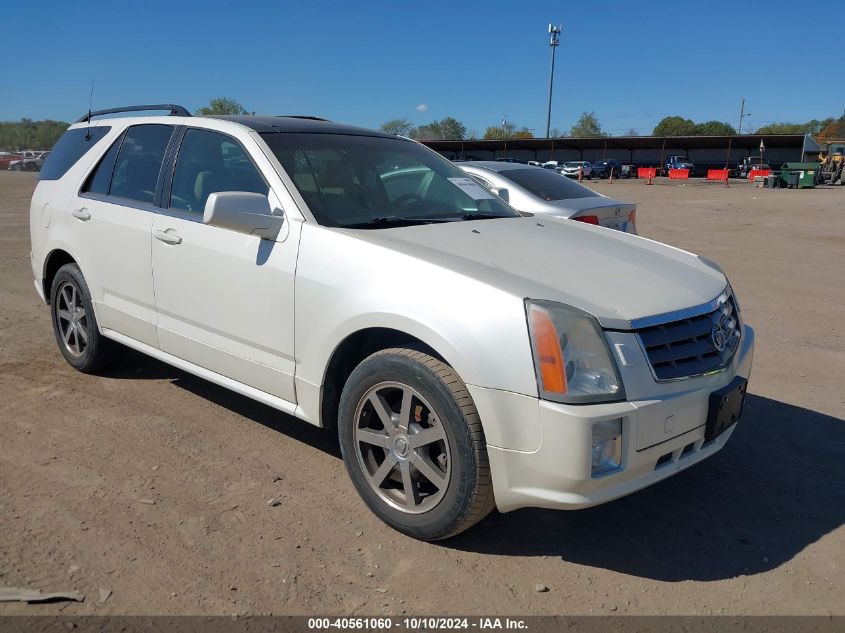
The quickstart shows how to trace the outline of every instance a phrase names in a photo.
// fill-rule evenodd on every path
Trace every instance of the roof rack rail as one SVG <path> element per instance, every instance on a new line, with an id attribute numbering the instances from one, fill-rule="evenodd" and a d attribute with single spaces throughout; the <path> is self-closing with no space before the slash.
<path id="1" fill-rule="evenodd" d="M 187 109 L 182 106 L 173 104 L 152 104 L 150 105 L 142 105 L 114 108 L 89 112 L 76 121 L 78 123 L 89 121 L 92 117 L 118 113 L 142 111 L 163 110 L 170 110 L 170 116 L 181 116 L 190 117 L 191 113 Z"/>
<path id="2" fill-rule="evenodd" d="M 330 120 L 320 117 L 309 115 L 278 115 L 276 116 L 287 118 L 303 119 L 308 120 L 321 121 L 330 122 Z"/>

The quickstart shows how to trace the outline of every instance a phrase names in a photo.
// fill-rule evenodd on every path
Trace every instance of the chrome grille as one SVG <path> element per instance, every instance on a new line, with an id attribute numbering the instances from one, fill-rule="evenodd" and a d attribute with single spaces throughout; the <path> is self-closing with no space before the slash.
<path id="1" fill-rule="evenodd" d="M 741 325 L 736 302 L 731 295 L 723 294 L 716 302 L 716 308 L 707 313 L 667 323 L 641 328 L 636 330 L 651 365 L 655 378 L 662 381 L 674 380 L 721 370 L 729 365 L 739 345 L 741 334 Z"/>

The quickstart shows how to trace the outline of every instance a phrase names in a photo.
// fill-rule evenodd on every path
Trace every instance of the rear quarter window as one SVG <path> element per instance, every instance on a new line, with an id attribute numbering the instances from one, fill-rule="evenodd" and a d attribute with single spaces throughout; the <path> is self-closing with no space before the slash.
<path id="1" fill-rule="evenodd" d="M 570 179 L 553 172 L 541 169 L 527 168 L 523 169 L 509 170 L 500 172 L 501 176 L 514 182 L 535 195 L 547 201 L 584 198 L 598 196 L 599 194 Z"/>
<path id="2" fill-rule="evenodd" d="M 58 180 L 83 156 L 100 140 L 110 131 L 111 126 L 98 126 L 89 128 L 77 128 L 66 131 L 50 151 L 39 173 L 39 180 Z"/>

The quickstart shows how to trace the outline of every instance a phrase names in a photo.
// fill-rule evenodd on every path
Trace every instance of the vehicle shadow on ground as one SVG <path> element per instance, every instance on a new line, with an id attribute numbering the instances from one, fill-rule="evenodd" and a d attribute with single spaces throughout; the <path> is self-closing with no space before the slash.
<path id="1" fill-rule="evenodd" d="M 441 545 L 460 550 L 515 556 L 544 555 L 560 557 L 564 561 L 662 581 L 715 580 L 761 573 L 777 567 L 845 523 L 845 420 L 755 395 L 749 394 L 742 420 L 724 449 L 713 457 L 646 490 L 605 505 L 572 513 L 529 509 L 503 514 L 494 514 L 478 526 Z"/>
<path id="2" fill-rule="evenodd" d="M 498 555 L 559 557 L 564 561 L 662 581 L 715 580 L 762 573 L 779 566 L 845 522 L 845 420 L 749 393 L 742 420 L 724 449 L 709 459 L 643 491 L 595 508 L 571 512 L 527 509 L 505 514 L 493 513 L 485 521 L 457 537 L 436 545 L 453 549 Z M 265 405 L 143 355 L 128 351 L 123 361 L 106 375 L 121 379 L 170 379 L 174 385 L 293 439 L 339 458 L 340 453 L 335 433 L 312 426 Z"/>
<path id="3" fill-rule="evenodd" d="M 118 363 L 108 371 L 103 373 L 104 377 L 117 379 L 150 380 L 169 380 L 172 384 L 295 440 L 309 445 L 335 457 L 342 458 L 335 433 L 316 427 L 247 397 L 193 375 L 143 354 L 127 348 Z"/>

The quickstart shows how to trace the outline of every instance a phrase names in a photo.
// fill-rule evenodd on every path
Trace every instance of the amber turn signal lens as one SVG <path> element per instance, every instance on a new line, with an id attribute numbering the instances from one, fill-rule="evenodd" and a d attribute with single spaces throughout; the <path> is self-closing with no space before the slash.
<path id="1" fill-rule="evenodd" d="M 539 365 L 543 389 L 548 393 L 564 394 L 568 391 L 559 337 L 553 322 L 548 313 L 540 308 L 532 307 L 530 311 L 530 318 Z"/>

